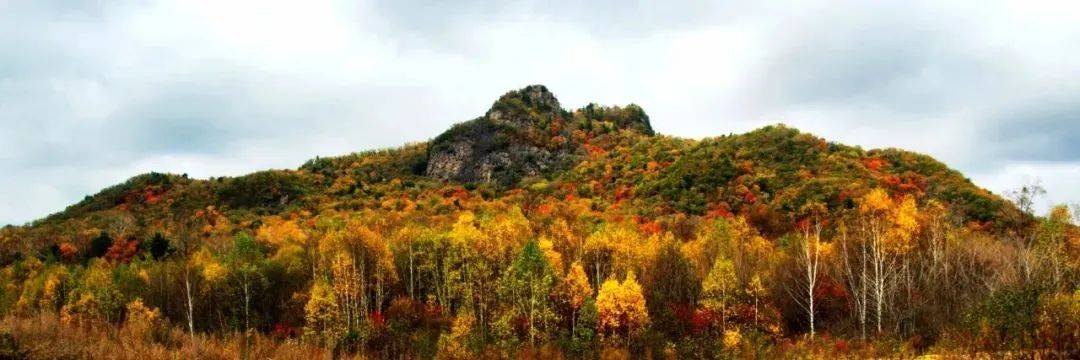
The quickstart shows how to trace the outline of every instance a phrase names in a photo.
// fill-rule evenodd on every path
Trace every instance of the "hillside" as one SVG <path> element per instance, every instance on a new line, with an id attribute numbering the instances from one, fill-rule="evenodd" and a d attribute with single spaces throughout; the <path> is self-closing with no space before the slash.
<path id="1" fill-rule="evenodd" d="M 184 175 L 153 173 L 141 175 L 92 195 L 63 211 L 13 231 L 29 233 L 36 246 L 50 245 L 59 229 L 107 229 L 112 216 L 133 216 L 142 237 L 159 230 L 175 217 L 212 206 L 236 220 L 302 211 L 378 209 L 387 199 L 417 201 L 458 187 L 486 197 L 502 197 L 519 191 L 555 198 L 577 197 L 593 199 L 602 209 L 612 205 L 625 214 L 653 218 L 677 215 L 706 216 L 746 215 L 760 228 L 776 234 L 791 230 L 790 221 L 806 203 L 821 202 L 833 213 L 854 207 L 853 200 L 875 187 L 886 187 L 893 195 L 914 194 L 923 202 L 932 200 L 946 203 L 961 223 L 985 229 L 1006 230 L 1022 225 L 1022 218 L 1015 207 L 929 156 L 897 149 L 866 150 L 831 142 L 783 125 L 768 126 L 748 133 L 693 140 L 654 134 L 648 117 L 639 106 L 605 107 L 592 104 L 572 112 L 562 109 L 553 94 L 539 84 L 503 95 L 483 117 L 458 124 L 432 140 L 392 149 L 374 150 L 337 157 L 312 159 L 295 170 L 269 170 L 232 178 L 191 179 Z M 544 181 L 543 192 L 526 185 Z"/>
<path id="2" fill-rule="evenodd" d="M 222 335 L 253 328 L 278 350 L 297 344 L 379 357 L 498 357 L 524 350 L 541 359 L 553 352 L 599 355 L 599 348 L 693 357 L 764 356 L 870 356 L 922 353 L 934 345 L 990 349 L 1047 347 L 1038 338 L 1013 336 L 1044 325 L 1047 311 L 1068 311 L 1078 277 L 1080 236 L 1066 209 L 1038 219 L 928 156 L 898 149 L 865 149 L 834 143 L 780 124 L 701 140 L 658 135 L 642 107 L 595 105 L 567 111 L 545 86 L 534 85 L 502 95 L 481 117 L 457 124 L 431 141 L 308 161 L 294 170 L 266 170 L 242 176 L 194 179 L 184 175 L 153 173 L 136 176 L 31 224 L 0 229 L 0 313 L 19 319 L 38 313 L 66 325 L 88 323 L 127 327 L 144 312 L 154 313 L 155 328 Z M 9 319 L 0 329 L 17 329 L 6 347 L 19 349 L 36 331 L 32 324 Z M 147 346 L 178 346 L 188 340 L 163 330 Z M 844 339 L 866 338 L 856 351 Z M 815 329 L 836 335 L 815 341 Z M 85 335 L 74 329 L 63 342 Z"/>

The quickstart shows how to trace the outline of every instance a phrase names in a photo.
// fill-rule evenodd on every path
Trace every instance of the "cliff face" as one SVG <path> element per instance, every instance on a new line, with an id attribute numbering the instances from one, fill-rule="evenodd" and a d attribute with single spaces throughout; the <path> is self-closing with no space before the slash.
<path id="1" fill-rule="evenodd" d="M 491 183 L 507 185 L 527 177 L 540 176 L 549 171 L 562 168 L 573 163 L 579 153 L 579 147 L 566 141 L 569 136 L 569 128 L 562 125 L 570 115 L 562 109 L 554 95 L 541 85 L 533 85 L 520 90 L 510 92 L 502 96 L 483 117 L 456 125 L 435 139 L 431 145 L 426 172 L 428 176 L 449 181 Z"/>

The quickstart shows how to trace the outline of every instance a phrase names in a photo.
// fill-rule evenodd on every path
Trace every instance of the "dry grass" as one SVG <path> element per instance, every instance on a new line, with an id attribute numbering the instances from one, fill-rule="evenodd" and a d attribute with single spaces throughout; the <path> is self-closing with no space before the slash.
<path id="1" fill-rule="evenodd" d="M 77 326 L 61 324 L 57 316 L 50 314 L 41 314 L 28 317 L 6 317 L 0 321 L 0 358 L 53 359 L 238 359 L 246 352 L 249 359 L 332 359 L 332 353 L 326 349 L 291 341 L 280 341 L 258 334 L 250 334 L 248 341 L 250 345 L 245 347 L 245 337 L 242 333 L 223 336 L 198 335 L 193 337 L 175 328 L 167 327 L 152 330 L 131 328 L 126 326 L 88 325 Z"/>

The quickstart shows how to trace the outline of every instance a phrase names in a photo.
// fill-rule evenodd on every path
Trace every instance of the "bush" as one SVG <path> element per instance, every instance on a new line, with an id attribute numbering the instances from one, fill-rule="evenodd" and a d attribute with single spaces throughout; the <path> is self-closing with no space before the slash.
<path id="1" fill-rule="evenodd" d="M 975 333 L 976 347 L 987 350 L 1001 350 L 1030 348 L 1037 312 L 1039 308 L 1039 299 L 1042 292 L 1039 288 L 1028 287 L 1019 289 L 1002 290 L 991 295 L 969 312 L 965 320 L 969 329 Z"/>
<path id="2" fill-rule="evenodd" d="M 1080 289 L 1071 294 L 1061 293 L 1045 297 L 1041 303 L 1038 311 L 1037 344 L 1040 348 L 1047 349 L 1068 358 L 1076 358 L 1080 353 Z"/>
<path id="3" fill-rule="evenodd" d="M 233 208 L 251 208 L 273 212 L 278 212 L 288 204 L 295 201 L 310 191 L 311 185 L 308 179 L 295 172 L 285 171 L 271 171 L 258 172 L 244 176 L 228 179 L 216 192 L 218 199 L 223 203 Z"/>

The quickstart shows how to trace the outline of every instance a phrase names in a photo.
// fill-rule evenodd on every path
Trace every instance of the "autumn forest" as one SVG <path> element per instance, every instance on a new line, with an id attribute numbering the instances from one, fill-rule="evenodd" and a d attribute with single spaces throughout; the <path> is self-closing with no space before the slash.
<path id="1" fill-rule="evenodd" d="M 313 159 L 294 170 L 268 170 L 242 176 L 196 179 L 183 174 L 148 173 L 108 188 L 41 220 L 0 229 L 0 358 L 528 358 L 849 358 L 918 356 L 1076 358 L 1080 353 L 1080 208 L 1061 205 L 1044 214 L 1032 205 L 1044 192 L 1037 184 L 1002 194 L 991 193 L 932 157 L 897 149 L 864 149 L 832 142 L 780 124 L 747 132 L 693 140 L 657 134 L 642 107 L 594 105 L 567 111 L 546 87 L 536 85 L 505 93 L 483 116 L 457 125 L 429 141 L 335 157 Z"/>

